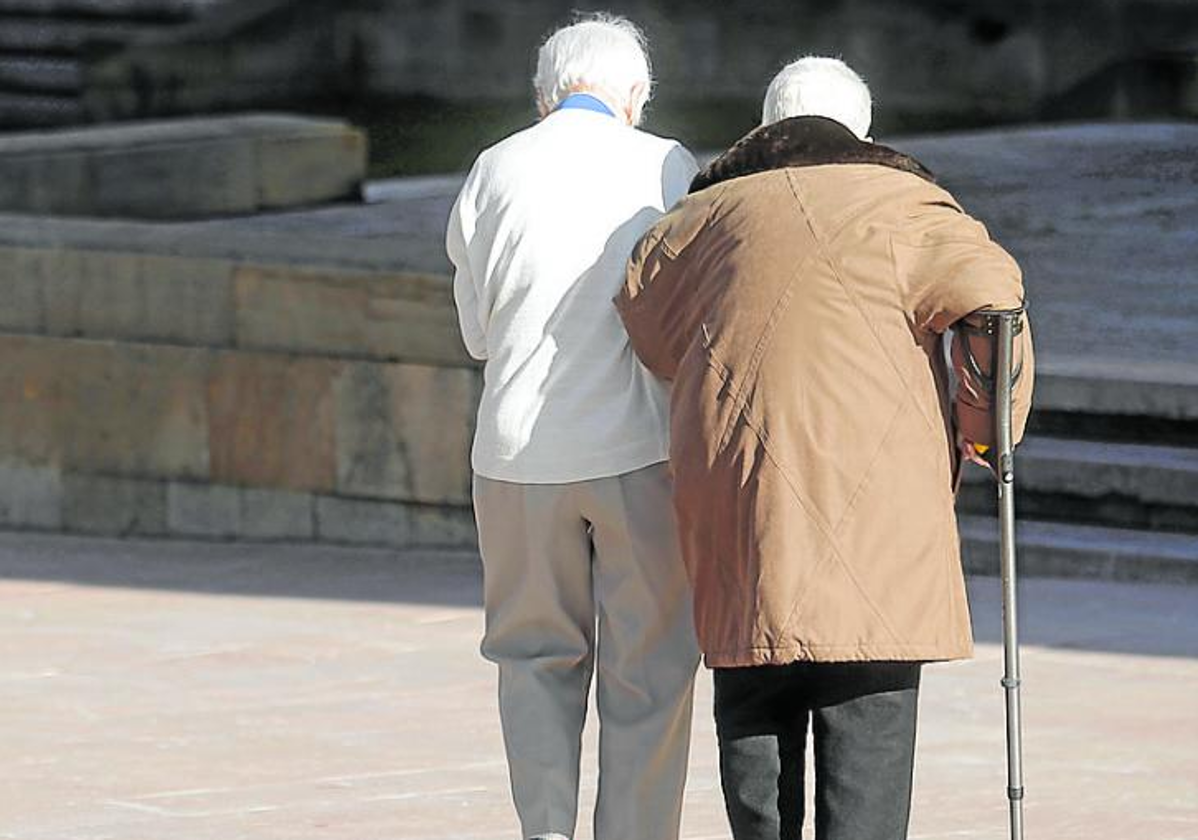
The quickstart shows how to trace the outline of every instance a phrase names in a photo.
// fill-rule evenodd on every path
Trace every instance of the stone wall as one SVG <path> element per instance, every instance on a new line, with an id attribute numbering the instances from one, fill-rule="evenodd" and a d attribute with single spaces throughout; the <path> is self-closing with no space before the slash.
<path id="1" fill-rule="evenodd" d="M 679 0 L 620 0 L 595 5 L 628 15 L 644 26 L 651 42 L 662 97 L 674 102 L 758 101 L 770 77 L 784 62 L 807 52 L 840 55 L 862 72 L 874 89 L 889 130 L 906 126 L 964 125 L 1066 115 L 1117 116 L 1138 113 L 1198 113 L 1198 6 L 1190 0 L 909 0 L 739 0 L 714 4 Z M 527 100 L 536 47 L 548 32 L 569 19 L 569 6 L 547 0 L 500 4 L 485 0 L 290 0 L 255 0 L 247 4 L 224 3 L 191 30 L 133 43 L 87 66 L 84 99 L 92 119 L 195 112 L 312 99 L 334 100 L 426 96 L 462 101 Z"/>
<path id="2" fill-rule="evenodd" d="M 393 272 L 362 272 L 45 245 L 41 247 L 0 246 L 0 279 L 9 297 L 0 315 L 0 515 L 2 526 L 92 533 L 325 541 L 410 546 L 464 546 L 474 541 L 468 456 L 480 378 L 456 341 L 449 285 L 441 278 Z"/>
<path id="3" fill-rule="evenodd" d="M 1044 104 L 1060 98 L 1111 63 L 1173 51 L 1198 51 L 1198 6 L 1189 0 L 1109 0 L 1084 4 L 1071 0 L 882 0 L 690 2 L 683 0 L 629 0 L 591 5 L 625 13 L 644 26 L 651 41 L 662 95 L 676 99 L 758 98 L 777 67 L 801 53 L 840 54 L 871 82 L 879 99 L 892 111 L 931 114 L 970 114 L 994 118 L 1033 117 Z M 368 91 L 398 94 L 419 93 L 452 98 L 527 97 L 537 43 L 553 28 L 569 19 L 561 4 L 542 0 L 500 5 L 482 0 L 452 0 L 431 4 L 416 0 L 378 0 L 344 16 L 341 43 L 354 42 L 363 86 Z M 1198 114 L 1198 91 L 1189 89 L 1194 113 Z"/>

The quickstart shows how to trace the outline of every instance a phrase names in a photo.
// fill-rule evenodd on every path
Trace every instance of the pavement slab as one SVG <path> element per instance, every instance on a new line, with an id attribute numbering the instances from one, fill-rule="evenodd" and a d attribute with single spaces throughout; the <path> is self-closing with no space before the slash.
<path id="1" fill-rule="evenodd" d="M 0 782 L 0 838 L 7 840 L 309 840 L 497 840 L 517 837 L 495 708 L 495 673 L 477 652 L 482 627 L 480 563 L 474 554 L 419 553 L 306 545 L 221 544 L 0 533 L 0 751 L 7 767 Z M 1194 840 L 1198 826 L 1198 587 L 1031 578 L 1022 584 L 1028 836 L 1070 840 Z M 998 581 L 978 577 L 969 583 L 978 647 L 974 660 L 925 669 L 912 839 L 1005 837 L 1004 754 Z M 717 777 L 708 674 L 702 672 L 698 689 L 683 837 L 692 840 L 728 838 Z M 593 720 L 586 741 L 583 812 L 577 840 L 592 837 L 587 822 L 595 787 Z"/>

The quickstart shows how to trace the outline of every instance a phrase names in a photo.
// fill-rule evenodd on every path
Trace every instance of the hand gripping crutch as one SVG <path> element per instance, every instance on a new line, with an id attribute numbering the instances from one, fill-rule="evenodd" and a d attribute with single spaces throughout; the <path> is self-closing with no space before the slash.
<path id="1" fill-rule="evenodd" d="M 972 375 L 978 378 L 989 390 L 995 426 L 994 447 L 991 461 L 997 482 L 1000 562 L 1002 579 L 1004 674 L 1001 682 L 1005 695 L 1009 820 L 1011 840 L 1023 840 L 1023 821 L 1022 734 L 1020 696 L 1020 667 L 1018 643 L 1014 490 L 1014 457 L 1012 407 L 1012 391 L 1021 371 L 1014 366 L 1014 338 L 1023 331 L 1024 308 L 1012 310 L 982 310 L 974 313 L 981 325 L 962 322 L 959 326 L 964 327 L 963 355 Z M 992 376 L 983 373 L 973 354 L 968 338 L 972 334 L 990 338 Z"/>

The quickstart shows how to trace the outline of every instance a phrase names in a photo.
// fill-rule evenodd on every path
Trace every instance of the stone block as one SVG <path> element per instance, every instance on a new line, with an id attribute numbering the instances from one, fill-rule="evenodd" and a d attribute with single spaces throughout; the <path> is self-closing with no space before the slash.
<path id="1" fill-rule="evenodd" d="M 171 534 L 215 538 L 232 538 L 241 532 L 241 497 L 237 488 L 211 484 L 195 484 L 172 482 L 167 486 L 167 525 Z"/>
<path id="2" fill-rule="evenodd" d="M 238 266 L 234 276 L 237 345 L 241 347 L 269 349 L 286 348 L 323 354 L 362 356 L 385 360 L 473 366 L 460 341 L 450 282 L 445 277 L 399 274 L 372 274 L 344 271 L 335 274 L 288 267 Z"/>
<path id="3" fill-rule="evenodd" d="M 452 548 L 468 549 L 477 547 L 478 541 L 477 528 L 472 508 L 456 506 L 412 505 L 408 507 L 411 524 L 411 542 L 414 546 L 425 547 Z"/>
<path id="4" fill-rule="evenodd" d="M 3 304 L 0 308 L 0 331 L 37 334 L 43 332 L 45 320 L 45 251 L 15 247 L 0 247 L 0 293 L 3 297 Z"/>
<path id="5" fill-rule="evenodd" d="M 112 476 L 81 474 L 66 474 L 63 478 L 63 528 L 68 531 L 104 535 L 162 535 L 168 532 L 166 486 L 164 482 Z"/>
<path id="6" fill-rule="evenodd" d="M 0 454 L 36 464 L 55 465 L 72 472 L 202 479 L 208 478 L 208 432 L 205 386 L 210 359 L 206 352 L 184 348 L 122 344 L 46 337 L 0 335 Z"/>
<path id="7" fill-rule="evenodd" d="M 252 539 L 303 540 L 313 539 L 315 532 L 314 501 L 310 494 L 267 489 L 243 488 L 240 497 L 240 535 Z"/>
<path id="8" fill-rule="evenodd" d="M 338 122 L 296 116 L 248 115 L 133 122 L 69 130 L 9 133 L 0 138 L 0 211 L 46 214 L 137 217 L 163 219 L 247 213 L 266 208 L 290 207 L 351 197 L 357 193 L 366 172 L 365 138 L 356 129 Z"/>
<path id="9" fill-rule="evenodd" d="M 479 386 L 478 373 L 469 369 L 438 368 L 418 365 L 382 365 L 359 363 L 347 365 L 336 382 L 337 491 L 342 494 L 381 497 L 428 503 L 465 505 L 470 502 L 470 451 Z"/>
<path id="10" fill-rule="evenodd" d="M 394 546 L 405 546 L 410 544 L 412 539 L 412 526 L 408 508 L 396 502 L 321 496 L 316 499 L 317 537 L 323 541 Z"/>
<path id="11" fill-rule="evenodd" d="M 81 196 L 61 197 L 54 211 L 63 214 L 136 217 L 165 219 L 254 212 L 257 208 L 257 162 L 254 144 L 240 137 L 192 139 L 174 143 L 86 151 L 62 155 L 59 159 L 69 164 L 78 159 L 84 169 L 89 187 Z"/>
<path id="12" fill-rule="evenodd" d="M 0 524 L 6 527 L 56 529 L 62 526 L 62 486 L 58 470 L 51 467 L 31 465 L 7 460 L 0 462 Z"/>
<path id="13" fill-rule="evenodd" d="M 256 144 L 259 169 L 257 204 L 262 209 L 285 208 L 339 199 L 358 200 L 366 172 L 367 149 L 365 135 L 346 126 L 340 126 L 333 130 L 306 133 L 301 136 L 262 137 Z"/>
<path id="14" fill-rule="evenodd" d="M 132 253 L 66 250 L 45 252 L 43 263 L 47 333 L 55 335 L 222 346 L 231 343 L 233 330 L 231 267 L 226 261 Z"/>
<path id="15" fill-rule="evenodd" d="M 218 353 L 207 387 L 208 445 L 211 458 L 211 480 L 219 483 L 303 491 L 332 492 L 336 481 L 335 400 L 332 385 L 342 364 L 333 361 L 263 354 Z"/>

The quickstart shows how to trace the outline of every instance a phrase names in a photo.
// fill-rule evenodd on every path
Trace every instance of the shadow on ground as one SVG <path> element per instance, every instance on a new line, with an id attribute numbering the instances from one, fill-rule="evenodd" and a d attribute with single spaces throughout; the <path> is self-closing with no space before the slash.
<path id="1" fill-rule="evenodd" d="M 5 579 L 59 582 L 69 585 L 177 591 L 234 596 L 296 598 L 471 607 L 481 605 L 482 577 L 478 556 L 467 552 L 406 551 L 314 545 L 185 542 L 170 540 L 132 540 L 0 532 L 0 583 Z M 1028 579 L 1021 584 L 1021 631 L 1024 644 L 1058 648 L 1158 656 L 1198 658 L 1198 587 L 1163 584 L 1134 584 L 1076 580 Z M 969 584 L 976 640 L 981 644 L 998 644 L 1002 638 L 1000 587 L 996 578 L 973 578 Z"/>

